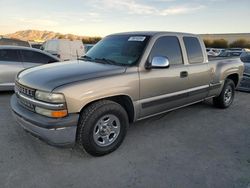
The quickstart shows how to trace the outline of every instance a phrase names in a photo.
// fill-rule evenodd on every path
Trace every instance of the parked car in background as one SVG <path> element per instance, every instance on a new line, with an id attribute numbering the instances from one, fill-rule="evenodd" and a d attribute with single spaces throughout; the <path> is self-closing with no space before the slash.
<path id="1" fill-rule="evenodd" d="M 229 56 L 240 56 L 242 53 L 244 51 L 240 48 L 230 48 L 228 50 L 227 48 L 227 52 L 231 55 Z"/>
<path id="2" fill-rule="evenodd" d="M 218 57 L 230 57 L 234 55 L 231 55 L 231 54 L 228 50 L 226 50 L 224 51 L 217 56 Z"/>
<path id="3" fill-rule="evenodd" d="M 85 52 L 86 53 L 95 45 L 93 44 L 84 44 Z"/>
<path id="4" fill-rule="evenodd" d="M 81 40 L 77 40 L 61 39 L 51 39 L 42 44 L 42 45 L 41 49 L 51 54 L 56 56 L 62 60 L 62 61 L 73 60 L 77 59 L 77 58 L 82 56 L 86 53 L 85 52 L 84 46 Z"/>
<path id="5" fill-rule="evenodd" d="M 13 90 L 14 86 L 14 82 L 16 74 L 23 69 L 39 65 L 51 63 L 60 61 L 60 59 L 40 50 L 27 47 L 5 46 L 0 46 L 0 91 L 7 90 Z"/>
<path id="6" fill-rule="evenodd" d="M 30 42 L 32 48 L 41 49 L 42 43 L 38 43 Z"/>
<path id="7" fill-rule="evenodd" d="M 239 87 L 237 89 L 241 91 L 246 91 L 250 92 L 250 52 L 243 52 L 241 55 L 241 61 L 244 62 L 244 67 L 245 67 L 244 69 L 243 78 L 240 83 Z"/>
<path id="8" fill-rule="evenodd" d="M 227 51 L 227 53 L 231 54 L 228 56 L 242 56 L 240 55 L 244 52 L 250 52 L 250 49 L 244 48 L 228 48 Z"/>
<path id="9" fill-rule="evenodd" d="M 215 56 L 215 51 L 214 53 L 213 48 L 206 48 L 207 55 L 210 56 Z"/>
<path id="10" fill-rule="evenodd" d="M 208 61 L 203 40 L 197 35 L 183 33 L 163 32 L 129 32 L 110 35 L 98 42 L 81 60 L 36 67 L 20 72 L 16 78 L 16 93 L 12 96 L 11 103 L 13 114 L 17 121 L 22 127 L 52 144 L 57 145 L 73 144 L 76 142 L 89 153 L 96 156 L 105 155 L 117 149 L 124 139 L 130 123 L 205 100 L 209 98 L 213 98 L 214 105 L 220 108 L 228 108 L 234 100 L 235 89 L 242 77 L 244 65 L 239 58 L 225 59 Z"/>
<path id="11" fill-rule="evenodd" d="M 218 56 L 225 51 L 225 49 L 215 48 L 207 48 L 206 51 L 208 56 L 213 57 L 217 57 Z"/>
<path id="12" fill-rule="evenodd" d="M 8 38 L 0 37 L 0 45 L 8 45 L 19 46 L 30 47 L 32 46 L 28 43 L 30 42 L 20 40 L 18 39 Z"/>

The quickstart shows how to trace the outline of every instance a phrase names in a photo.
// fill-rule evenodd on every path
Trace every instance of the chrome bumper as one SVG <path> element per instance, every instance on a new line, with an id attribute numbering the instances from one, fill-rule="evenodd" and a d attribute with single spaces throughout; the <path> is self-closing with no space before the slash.
<path id="1" fill-rule="evenodd" d="M 11 106 L 13 113 L 13 115 L 19 125 L 21 125 L 24 129 L 52 145 L 72 145 L 75 143 L 77 126 L 79 115 L 77 114 L 71 114 L 64 118 L 55 119 L 53 118 L 46 117 L 35 113 L 24 108 L 20 105 L 18 104 L 17 99 L 15 95 L 13 95 L 11 99 Z"/>

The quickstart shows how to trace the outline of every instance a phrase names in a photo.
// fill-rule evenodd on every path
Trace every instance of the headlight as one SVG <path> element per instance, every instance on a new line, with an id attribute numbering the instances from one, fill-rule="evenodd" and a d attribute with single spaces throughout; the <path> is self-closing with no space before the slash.
<path id="1" fill-rule="evenodd" d="M 57 118 L 61 118 L 67 116 L 68 114 L 67 110 L 50 110 L 38 107 L 35 107 L 35 109 L 36 113 L 49 117 Z"/>
<path id="2" fill-rule="evenodd" d="M 56 93 L 52 93 L 40 91 L 37 90 L 35 93 L 35 98 L 39 100 L 48 102 L 53 103 L 63 103 L 65 102 L 65 98 L 63 94 Z"/>

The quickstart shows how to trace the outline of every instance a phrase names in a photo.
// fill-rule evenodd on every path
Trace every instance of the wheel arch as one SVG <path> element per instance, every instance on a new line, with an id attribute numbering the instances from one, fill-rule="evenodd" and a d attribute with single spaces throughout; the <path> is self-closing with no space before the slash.
<path id="1" fill-rule="evenodd" d="M 239 75 L 236 73 L 231 73 L 233 74 L 229 74 L 226 78 L 227 79 L 231 79 L 234 83 L 236 88 L 239 82 Z"/>
<path id="2" fill-rule="evenodd" d="M 111 96 L 107 97 L 94 100 L 88 103 L 81 109 L 80 113 L 82 113 L 84 110 L 85 109 L 90 105 L 98 101 L 103 100 L 109 100 L 117 103 L 121 105 L 125 110 L 128 116 L 129 120 L 130 123 L 134 122 L 135 115 L 135 111 L 133 103 L 131 97 L 130 97 L 127 95 L 117 95 L 115 96 Z"/>

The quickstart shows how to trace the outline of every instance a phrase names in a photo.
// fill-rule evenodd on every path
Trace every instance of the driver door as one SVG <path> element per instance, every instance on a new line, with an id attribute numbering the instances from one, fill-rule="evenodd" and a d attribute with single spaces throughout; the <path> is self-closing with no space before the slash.
<path id="1" fill-rule="evenodd" d="M 141 104 L 140 117 L 141 118 L 153 115 L 159 113 L 184 105 L 188 102 L 188 67 L 184 63 L 182 52 L 179 40 L 176 36 L 164 36 L 157 39 L 154 45 L 151 50 L 148 60 L 150 63 L 154 57 L 167 57 L 169 61 L 169 68 L 152 68 L 148 70 L 144 70 L 140 71 L 140 100 Z"/>

